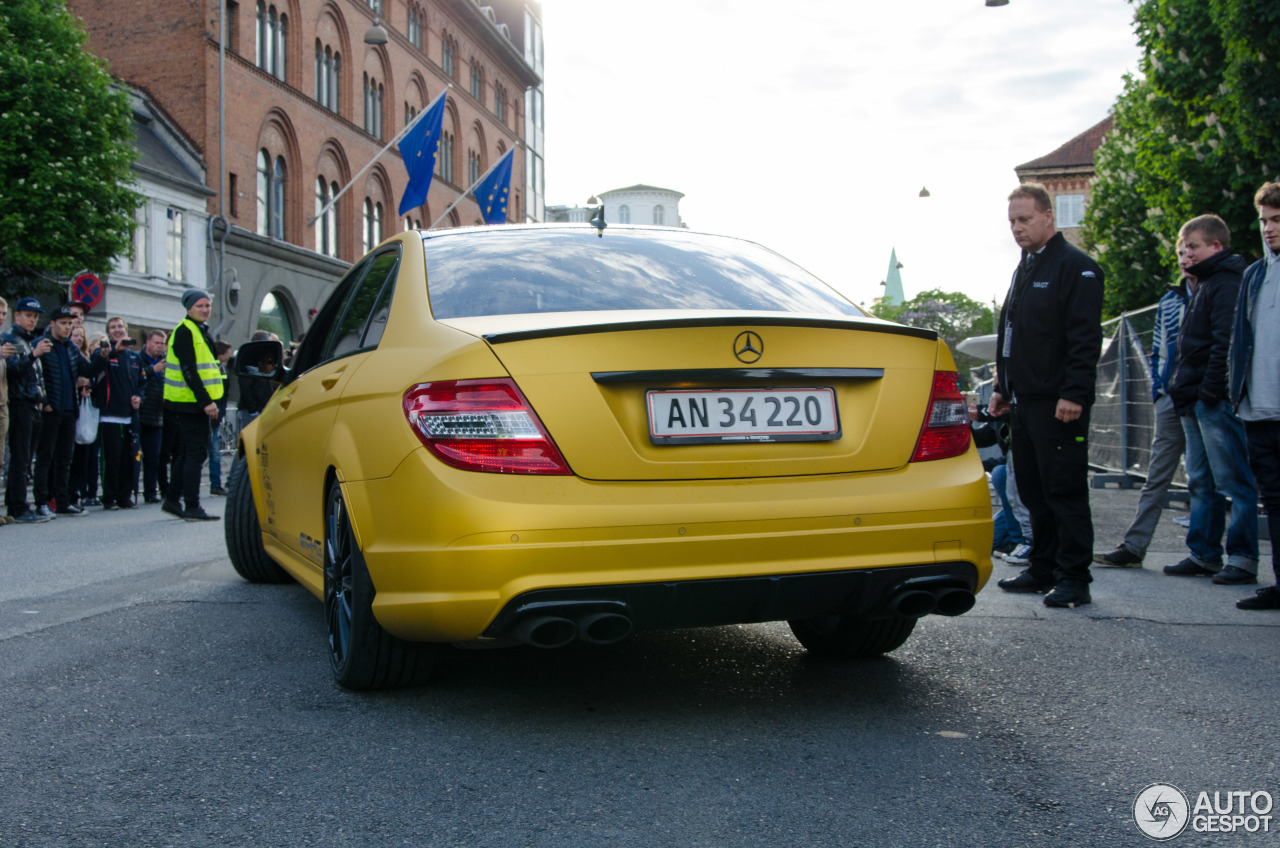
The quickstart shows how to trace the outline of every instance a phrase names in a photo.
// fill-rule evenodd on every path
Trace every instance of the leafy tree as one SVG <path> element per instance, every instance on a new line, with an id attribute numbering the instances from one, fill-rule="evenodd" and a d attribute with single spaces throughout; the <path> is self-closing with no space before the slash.
<path id="1" fill-rule="evenodd" d="M 112 79 L 98 60 L 84 50 L 86 35 L 81 23 L 68 12 L 64 0 L 6 0 L 0 7 L 0 290 L 10 295 L 59 292 L 58 277 L 68 277 L 82 270 L 107 271 L 114 257 L 129 251 L 134 211 L 141 199 L 130 187 L 134 183 L 129 169 L 136 156 L 131 141 L 131 109 L 127 93 L 111 88 Z"/>
<path id="2" fill-rule="evenodd" d="M 1257 223 L 1252 198 L 1257 186 L 1280 175 L 1280 148 L 1274 136 L 1280 123 L 1280 4 L 1269 0 L 1139 0 L 1135 13 L 1135 28 L 1142 51 L 1141 77 L 1126 77 L 1124 89 L 1113 110 L 1114 127 L 1097 153 L 1093 192 L 1084 223 L 1085 247 L 1096 253 L 1108 276 L 1104 305 L 1108 315 L 1154 303 L 1177 273 L 1175 250 L 1178 228 L 1191 217 L 1211 212 L 1222 216 L 1233 231 L 1233 247 L 1246 255 L 1257 255 Z"/>
<path id="3" fill-rule="evenodd" d="M 877 299 L 870 308 L 871 313 L 883 319 L 933 330 L 945 341 L 951 350 L 963 379 L 969 369 L 984 364 L 981 360 L 956 351 L 956 345 L 969 336 L 994 334 L 994 314 L 991 306 L 973 300 L 962 293 L 936 289 L 924 292 L 898 306 L 886 302 L 884 298 Z"/>

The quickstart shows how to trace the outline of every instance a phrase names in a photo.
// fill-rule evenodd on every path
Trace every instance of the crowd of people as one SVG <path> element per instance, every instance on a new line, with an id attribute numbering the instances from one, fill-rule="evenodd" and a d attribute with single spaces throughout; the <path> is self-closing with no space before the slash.
<path id="1" fill-rule="evenodd" d="M 1141 567 L 1179 461 L 1184 457 L 1191 503 L 1186 558 L 1162 569 L 1170 576 L 1209 578 L 1216 585 L 1251 586 L 1258 583 L 1259 542 L 1258 503 L 1265 507 L 1276 569 L 1275 541 L 1280 533 L 1280 182 L 1261 185 L 1254 198 L 1263 242 L 1263 257 L 1251 265 L 1231 249 L 1231 231 L 1219 216 L 1205 213 L 1182 225 L 1176 247 L 1182 278 L 1159 302 L 1151 352 L 1152 399 L 1156 414 L 1149 472 L 1133 521 L 1115 550 L 1095 554 L 1088 494 L 1088 430 L 1101 343 L 1102 268 L 1057 232 L 1049 193 L 1041 185 L 1023 184 L 1009 195 L 1009 222 L 1022 254 L 999 317 L 995 385 L 986 411 L 973 410 L 971 418 L 986 421 L 987 443 L 1007 445 L 1006 485 L 992 475 L 1002 501 L 992 552 L 1028 568 L 997 583 L 1004 591 L 1043 595 L 1046 606 L 1072 608 L 1090 604 L 1091 563 L 1114 568 Z M 1280 609 L 1280 586 L 1268 586 L 1237 602 L 1238 609 Z M 1016 503 L 1024 506 L 1029 522 L 1018 523 Z"/>
<path id="2" fill-rule="evenodd" d="M 181 296 L 186 315 L 170 334 L 158 329 L 147 333 L 140 352 L 123 317 L 108 318 L 105 335 L 88 337 L 84 322 L 89 306 L 74 301 L 52 310 L 42 331 L 37 330 L 45 311 L 39 299 L 26 297 L 14 303 L 12 327 L 0 335 L 0 460 L 7 456 L 4 524 L 36 524 L 67 516 L 79 516 L 94 508 L 111 511 L 138 509 L 138 493 L 146 504 L 158 504 L 164 512 L 189 521 L 218 521 L 200 505 L 200 490 L 205 460 L 211 460 L 210 495 L 225 495 L 218 458 L 218 425 L 226 416 L 226 364 L 232 352 L 228 343 L 212 341 L 208 326 L 211 304 L 209 293 L 192 288 Z M 8 316 L 9 304 L 0 298 L 0 327 Z"/>

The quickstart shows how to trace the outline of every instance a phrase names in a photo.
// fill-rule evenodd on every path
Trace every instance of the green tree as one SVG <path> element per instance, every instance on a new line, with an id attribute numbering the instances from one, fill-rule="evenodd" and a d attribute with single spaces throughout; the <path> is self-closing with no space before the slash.
<path id="1" fill-rule="evenodd" d="M 1084 222 L 1085 247 L 1097 255 L 1108 277 L 1103 309 L 1110 315 L 1153 303 L 1177 274 L 1175 250 L 1178 228 L 1191 217 L 1211 212 L 1222 216 L 1233 231 L 1233 247 L 1248 256 L 1258 255 L 1256 213 L 1251 200 L 1260 183 L 1280 176 L 1280 148 L 1274 136 L 1280 123 L 1280 4 L 1270 0 L 1138 0 L 1134 25 L 1143 54 L 1140 63 L 1142 76 L 1128 76 L 1113 111 L 1114 127 L 1097 153 L 1093 192 Z"/>
<path id="2" fill-rule="evenodd" d="M 898 306 L 886 302 L 884 298 L 877 299 L 869 309 L 875 316 L 913 326 L 934 330 L 951 350 L 963 379 L 967 377 L 968 371 L 985 363 L 976 358 L 956 351 L 956 345 L 969 336 L 994 334 L 994 314 L 991 306 L 973 300 L 962 293 L 936 289 L 922 293 Z"/>
<path id="3" fill-rule="evenodd" d="M 86 34 L 80 21 L 69 13 L 63 0 L 6 0 L 0 7 L 0 290 L 11 295 L 58 291 L 57 277 L 66 278 L 82 270 L 107 271 L 115 257 L 128 251 L 139 194 L 133 191 L 130 167 L 136 157 L 131 140 L 131 109 L 127 94 L 111 87 L 112 79 L 99 61 L 85 50 Z"/>

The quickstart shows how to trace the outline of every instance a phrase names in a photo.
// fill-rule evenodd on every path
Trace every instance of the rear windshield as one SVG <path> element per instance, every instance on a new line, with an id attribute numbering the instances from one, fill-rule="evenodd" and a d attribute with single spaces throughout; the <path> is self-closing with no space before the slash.
<path id="1" fill-rule="evenodd" d="M 747 241 L 678 231 L 607 229 L 600 238 L 592 228 L 556 230 L 496 230 L 423 238 L 431 310 L 437 319 L 552 312 L 620 310 L 736 310 L 828 314 L 859 317 L 866 314 L 814 276 L 768 249 Z"/>

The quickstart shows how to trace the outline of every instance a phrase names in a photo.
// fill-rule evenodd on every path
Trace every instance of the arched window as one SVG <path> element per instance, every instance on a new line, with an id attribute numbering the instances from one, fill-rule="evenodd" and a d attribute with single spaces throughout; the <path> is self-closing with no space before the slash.
<path id="1" fill-rule="evenodd" d="M 283 81 L 286 75 L 285 60 L 287 52 L 287 40 L 288 18 L 286 14 L 279 13 L 275 5 L 258 0 L 257 7 L 257 25 L 256 32 L 257 66 Z"/>
<path id="2" fill-rule="evenodd" d="M 321 210 L 337 195 L 339 188 L 338 183 L 329 181 L 322 175 L 317 177 L 315 199 L 316 220 L 314 224 L 316 235 L 316 251 L 325 255 L 333 257 L 338 257 L 337 236 L 337 208 L 335 204 L 321 214 Z"/>
<path id="3" fill-rule="evenodd" d="M 481 164 L 480 155 L 475 149 L 468 148 L 468 185 L 472 185 L 479 179 L 481 172 Z"/>
<path id="4" fill-rule="evenodd" d="M 497 120 L 505 125 L 505 105 L 506 95 L 505 91 L 502 87 L 495 85 L 494 100 L 494 113 Z"/>
<path id="5" fill-rule="evenodd" d="M 340 107 L 338 97 L 340 68 L 340 55 L 328 45 L 322 45 L 321 41 L 317 38 L 315 62 L 316 89 L 315 96 L 318 103 L 336 113 Z"/>
<path id="6" fill-rule="evenodd" d="M 364 77 L 364 128 L 366 132 L 378 139 L 382 138 L 384 86 L 366 73 Z"/>
<path id="7" fill-rule="evenodd" d="M 442 34 L 442 56 L 441 67 L 446 76 L 452 78 L 456 78 L 456 45 L 447 32 Z"/>
<path id="8" fill-rule="evenodd" d="M 407 36 L 411 44 L 419 50 L 422 48 L 422 13 L 419 7 L 415 4 L 411 3 L 408 9 L 408 21 Z"/>
<path id="9" fill-rule="evenodd" d="M 270 235 L 274 238 L 284 240 L 286 220 L 285 213 L 287 176 L 285 160 L 282 156 L 278 156 L 275 161 L 272 178 L 270 209 L 271 230 Z"/>
<path id="10" fill-rule="evenodd" d="M 629 205 L 623 205 L 619 207 L 618 214 L 619 223 L 626 224 L 631 223 L 631 217 Z"/>
<path id="11" fill-rule="evenodd" d="M 470 66 L 470 94 L 474 98 L 482 105 L 484 104 L 484 89 L 483 70 L 476 59 L 473 56 Z"/>
<path id="12" fill-rule="evenodd" d="M 404 230 L 407 231 L 418 229 L 422 229 L 423 225 L 421 219 L 415 218 L 411 216 L 407 216 L 404 220 Z"/>
<path id="13" fill-rule="evenodd" d="M 437 159 L 437 175 L 447 182 L 454 183 L 454 136 L 451 132 L 443 131 L 440 138 L 439 155 Z"/>
<path id="14" fill-rule="evenodd" d="M 382 241 L 382 219 L 383 209 L 380 202 L 376 203 L 367 197 L 364 202 L 363 248 L 366 254 Z"/>
<path id="15" fill-rule="evenodd" d="M 656 205 L 653 210 L 653 224 L 659 226 L 665 225 L 664 224 L 665 211 L 663 205 Z"/>
<path id="16" fill-rule="evenodd" d="M 260 305 L 256 329 L 265 330 L 276 334 L 286 346 L 293 340 L 293 330 L 292 323 L 284 303 L 273 293 L 268 293 L 263 299 Z"/>
<path id="17" fill-rule="evenodd" d="M 256 231 L 259 235 L 266 236 L 268 232 L 268 217 L 271 173 L 269 164 L 270 160 L 268 152 L 264 149 L 259 151 L 257 163 L 257 183 L 256 192 L 257 208 Z"/>

